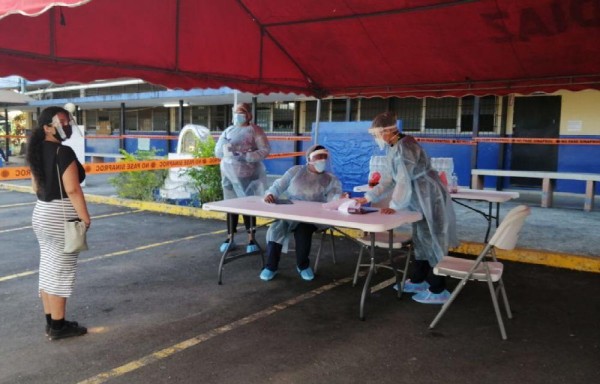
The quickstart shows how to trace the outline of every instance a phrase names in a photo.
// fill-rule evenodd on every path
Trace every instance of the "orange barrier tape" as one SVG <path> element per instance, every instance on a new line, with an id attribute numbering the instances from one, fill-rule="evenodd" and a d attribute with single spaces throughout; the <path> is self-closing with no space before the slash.
<path id="1" fill-rule="evenodd" d="M 303 152 L 292 152 L 288 153 L 284 153 L 274 154 L 268 156 L 267 159 L 289 158 L 292 157 L 303 156 L 306 154 Z"/>
<path id="2" fill-rule="evenodd" d="M 85 163 L 84 168 L 87 174 L 97 174 L 140 171 L 148 171 L 180 167 L 216 165 L 220 163 L 220 159 L 216 158 L 197 158 L 193 159 L 162 160 L 140 161 L 124 161 L 109 163 Z M 31 178 L 31 170 L 27 167 L 6 167 L 0 169 L 0 181 L 4 180 L 27 179 Z M 268 156 L 267 159 L 288 158 L 300 156 L 304 156 L 304 152 L 293 152 L 289 153 L 281 153 Z"/>
<path id="3" fill-rule="evenodd" d="M 469 140 L 455 139 L 445 139 L 441 138 L 439 139 L 431 138 L 415 137 L 416 141 L 420 142 L 429 143 L 438 143 L 449 144 L 470 145 L 474 145 L 476 144 Z"/>
<path id="4" fill-rule="evenodd" d="M 174 140 L 178 140 L 180 136 L 158 135 L 124 135 L 120 136 L 108 135 L 97 135 L 86 135 L 85 138 L 88 139 L 117 139 L 126 138 L 137 139 L 142 138 L 153 139 Z M 267 136 L 270 141 L 310 141 L 313 139 L 309 136 Z M 0 135 L 0 139 L 4 138 L 23 139 L 27 139 L 27 136 L 23 135 Z M 214 139 L 218 139 L 220 135 L 211 134 Z"/>
<path id="5" fill-rule="evenodd" d="M 0 169 L 0 180 L 28 179 L 31 178 L 31 170 L 27 167 L 5 167 Z"/>
<path id="6" fill-rule="evenodd" d="M 474 138 L 473 140 L 477 142 L 488 143 L 498 143 L 521 144 L 564 144 L 587 145 L 600 145 L 600 140 L 596 139 L 567 139 L 545 138 Z"/>

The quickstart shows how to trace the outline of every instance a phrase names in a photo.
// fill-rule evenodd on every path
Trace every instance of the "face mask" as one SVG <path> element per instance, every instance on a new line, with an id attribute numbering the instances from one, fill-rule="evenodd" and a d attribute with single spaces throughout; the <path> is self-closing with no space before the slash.
<path id="1" fill-rule="evenodd" d="M 245 123 L 246 121 L 246 116 L 245 114 L 241 114 L 237 113 L 233 115 L 233 121 L 234 125 L 241 125 Z"/>
<path id="2" fill-rule="evenodd" d="M 53 118 L 52 123 L 56 130 L 54 137 L 61 142 L 71 137 L 72 133 L 72 128 L 70 125 L 64 126 L 63 127 L 60 121 L 60 120 L 56 114 Z"/>
<path id="3" fill-rule="evenodd" d="M 382 138 L 375 138 L 376 143 L 380 150 L 384 150 L 387 144 L 385 140 Z"/>
<path id="4" fill-rule="evenodd" d="M 316 160 L 311 163 L 315 169 L 318 173 L 322 173 L 325 171 L 326 165 L 326 160 Z"/>

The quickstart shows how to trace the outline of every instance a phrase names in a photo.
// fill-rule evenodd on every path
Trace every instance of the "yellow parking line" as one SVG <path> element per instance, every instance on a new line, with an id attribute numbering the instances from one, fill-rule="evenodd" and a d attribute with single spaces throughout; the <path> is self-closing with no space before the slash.
<path id="1" fill-rule="evenodd" d="M 142 210 L 133 210 L 131 211 L 117 212 L 108 214 L 93 216 L 92 218 L 93 220 L 102 218 L 111 217 L 128 214 L 142 212 Z M 31 226 L 26 226 L 22 227 L 12 228 L 4 230 L 0 230 L 0 234 L 5 233 L 17 231 L 26 229 L 30 229 L 33 227 Z"/>
<path id="2" fill-rule="evenodd" d="M 20 206 L 32 205 L 35 204 L 35 201 L 32 202 L 24 203 L 9 204 L 5 205 L 0 205 L 0 208 L 10 208 Z"/>
<path id="3" fill-rule="evenodd" d="M 224 229 L 216 231 L 193 235 L 168 241 L 140 246 L 132 249 L 119 251 L 97 256 L 86 259 L 82 259 L 77 262 L 80 264 L 105 259 L 116 256 L 119 256 L 139 251 L 166 245 L 181 241 L 190 240 L 200 237 L 223 233 L 227 231 Z M 39 270 L 35 270 L 27 271 L 11 275 L 0 277 L 0 282 L 11 280 L 22 277 L 29 276 L 35 274 L 39 272 Z"/>
<path id="4" fill-rule="evenodd" d="M 206 332 L 176 344 L 149 354 L 139 359 L 132 361 L 108 371 L 104 372 L 82 381 L 78 384 L 99 384 L 123 375 L 166 358 L 218 336 L 226 333 L 276 313 L 305 301 L 339 286 L 347 283 L 352 280 L 351 276 L 325 285 L 303 294 L 277 304 L 233 322 L 210 330 Z"/>

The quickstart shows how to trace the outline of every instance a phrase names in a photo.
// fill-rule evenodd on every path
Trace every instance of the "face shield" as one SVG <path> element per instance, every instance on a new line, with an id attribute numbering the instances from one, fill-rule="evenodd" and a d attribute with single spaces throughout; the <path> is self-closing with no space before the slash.
<path id="1" fill-rule="evenodd" d="M 396 125 L 390 125 L 392 126 L 380 127 L 373 127 L 369 128 L 368 133 L 373 137 L 377 144 L 380 150 L 384 150 L 386 146 L 389 142 L 390 137 L 389 134 L 394 132 L 398 135 L 398 129 Z"/>
<path id="2" fill-rule="evenodd" d="M 329 164 L 329 153 L 326 149 L 322 148 L 309 153 L 307 157 L 308 163 L 311 164 L 318 173 L 323 173 L 327 168 Z"/>
<path id="3" fill-rule="evenodd" d="M 79 127 L 78 127 L 74 117 L 70 113 L 58 112 L 52 119 L 52 125 L 56 130 L 56 138 L 61 141 L 64 141 L 70 138 L 73 133 L 73 127 L 77 127 L 76 129 L 79 131 Z"/>
<path id="4" fill-rule="evenodd" d="M 55 128 L 57 132 L 57 139 L 63 141 L 68 139 L 72 137 L 73 132 L 77 132 L 80 137 L 84 137 L 84 134 L 82 130 L 78 125 L 75 117 L 73 114 L 76 109 L 75 105 L 72 103 L 67 103 L 64 107 L 65 112 L 60 112 L 55 115 L 52 120 L 52 124 Z"/>

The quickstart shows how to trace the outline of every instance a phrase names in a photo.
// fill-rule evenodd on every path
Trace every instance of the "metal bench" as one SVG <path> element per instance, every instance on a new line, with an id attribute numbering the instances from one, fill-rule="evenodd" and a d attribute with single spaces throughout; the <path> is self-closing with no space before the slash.
<path id="1" fill-rule="evenodd" d="M 514 177 L 537 178 L 542 179 L 542 188 L 541 207 L 551 207 L 553 202 L 553 196 L 554 188 L 551 182 L 552 179 L 569 180 L 578 180 L 586 182 L 584 206 L 584 211 L 590 211 L 593 209 L 595 194 L 595 183 L 600 181 L 600 174 L 588 173 L 566 172 L 521 171 L 513 170 L 474 169 L 472 169 L 472 189 L 483 189 L 484 181 L 484 176 L 507 177 Z"/>
<path id="2" fill-rule="evenodd" d="M 121 159 L 125 156 L 119 153 L 85 153 L 85 158 L 90 157 L 91 159 L 91 163 L 103 163 L 105 160 L 105 158 Z"/>

